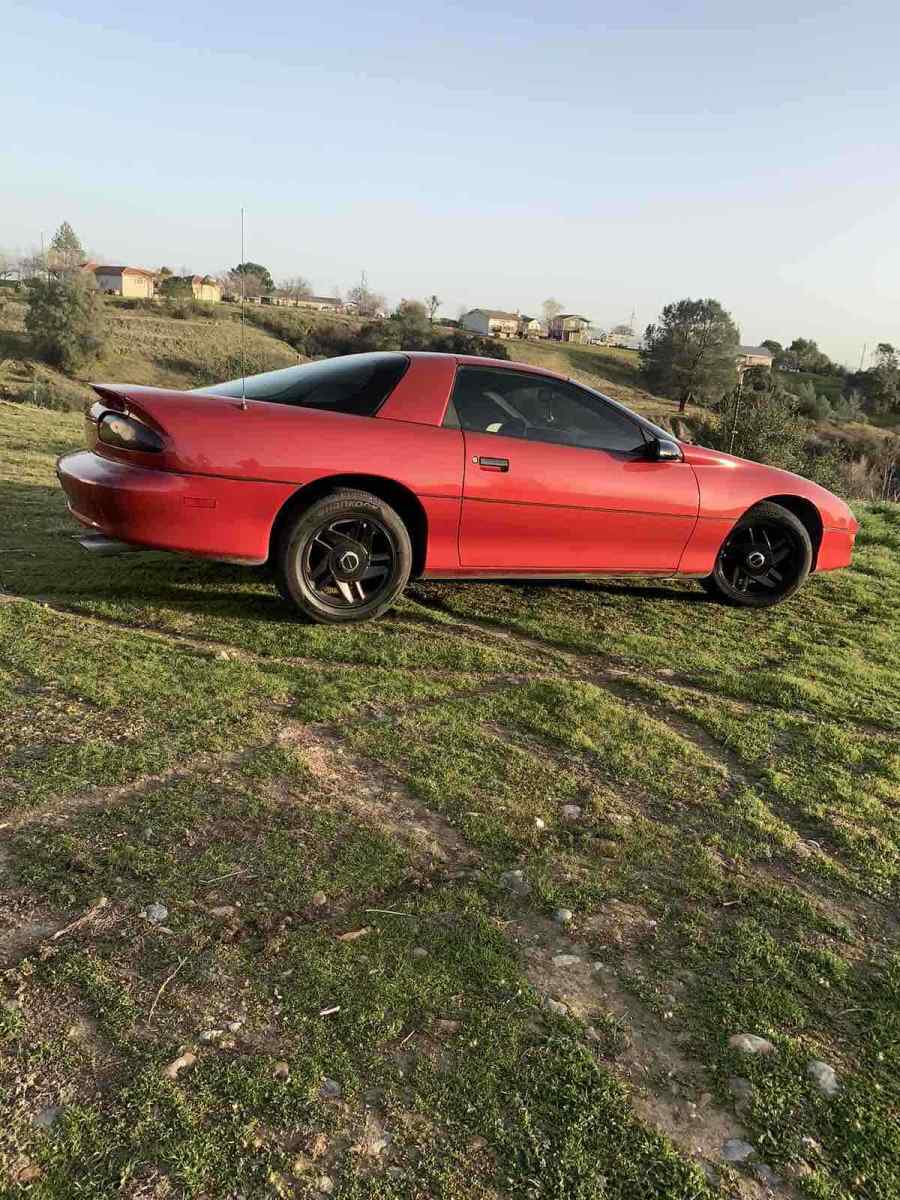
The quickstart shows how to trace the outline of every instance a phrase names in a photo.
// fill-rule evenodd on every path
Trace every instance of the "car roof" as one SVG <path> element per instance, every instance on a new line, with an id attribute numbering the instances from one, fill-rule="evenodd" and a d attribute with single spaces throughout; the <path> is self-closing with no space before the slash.
<path id="1" fill-rule="evenodd" d="M 533 364 L 511 360 L 502 360 L 492 357 L 428 351 L 404 351 L 411 359 L 424 358 L 433 358 L 450 360 L 455 362 L 459 365 L 505 369 L 514 369 L 562 380 L 567 380 L 567 376 Z"/>

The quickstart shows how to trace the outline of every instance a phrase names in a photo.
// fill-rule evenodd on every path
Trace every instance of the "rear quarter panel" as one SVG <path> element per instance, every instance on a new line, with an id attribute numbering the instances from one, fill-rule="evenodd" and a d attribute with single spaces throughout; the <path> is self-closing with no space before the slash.
<path id="1" fill-rule="evenodd" d="M 103 457 L 192 476 L 199 482 L 205 476 L 248 484 L 292 484 L 288 494 L 330 476 L 378 476 L 401 484 L 418 497 L 427 515 L 429 534 L 426 567 L 432 569 L 458 567 L 458 529 L 464 461 L 462 432 L 440 427 L 456 366 L 450 360 L 413 359 L 409 370 L 376 417 L 363 417 L 250 400 L 243 409 L 239 400 L 217 396 L 135 387 L 122 388 L 131 410 L 162 432 L 168 445 L 162 455 L 123 455 L 99 443 L 94 450 Z M 266 522 L 261 520 L 259 535 L 267 540 L 277 507 Z"/>

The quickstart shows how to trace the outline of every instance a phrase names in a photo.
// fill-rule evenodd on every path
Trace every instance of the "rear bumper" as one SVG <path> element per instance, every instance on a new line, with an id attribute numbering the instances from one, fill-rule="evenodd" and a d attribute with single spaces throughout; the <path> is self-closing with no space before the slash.
<path id="1" fill-rule="evenodd" d="M 205 475 L 189 475 L 113 462 L 88 450 L 63 456 L 57 463 L 57 474 L 73 516 L 83 524 L 110 537 L 135 545 L 250 563 L 262 563 L 268 558 L 270 529 L 280 508 L 296 488 L 290 484 L 237 480 Z"/>

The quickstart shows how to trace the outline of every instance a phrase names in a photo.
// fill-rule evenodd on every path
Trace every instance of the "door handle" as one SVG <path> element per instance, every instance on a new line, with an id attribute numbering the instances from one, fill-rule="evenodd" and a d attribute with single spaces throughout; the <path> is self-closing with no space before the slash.
<path id="1" fill-rule="evenodd" d="M 505 472 L 509 472 L 509 460 L 506 458 L 500 458 L 480 456 L 474 456 L 473 461 L 483 469 L 492 471 Z"/>

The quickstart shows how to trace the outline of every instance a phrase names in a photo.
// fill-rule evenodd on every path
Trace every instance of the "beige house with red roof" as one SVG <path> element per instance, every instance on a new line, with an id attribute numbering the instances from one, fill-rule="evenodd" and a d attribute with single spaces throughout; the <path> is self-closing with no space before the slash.
<path id="1" fill-rule="evenodd" d="M 104 265 L 93 268 L 98 290 L 104 293 L 126 297 L 141 298 L 151 298 L 155 295 L 156 278 L 154 273 L 137 267 Z"/>

